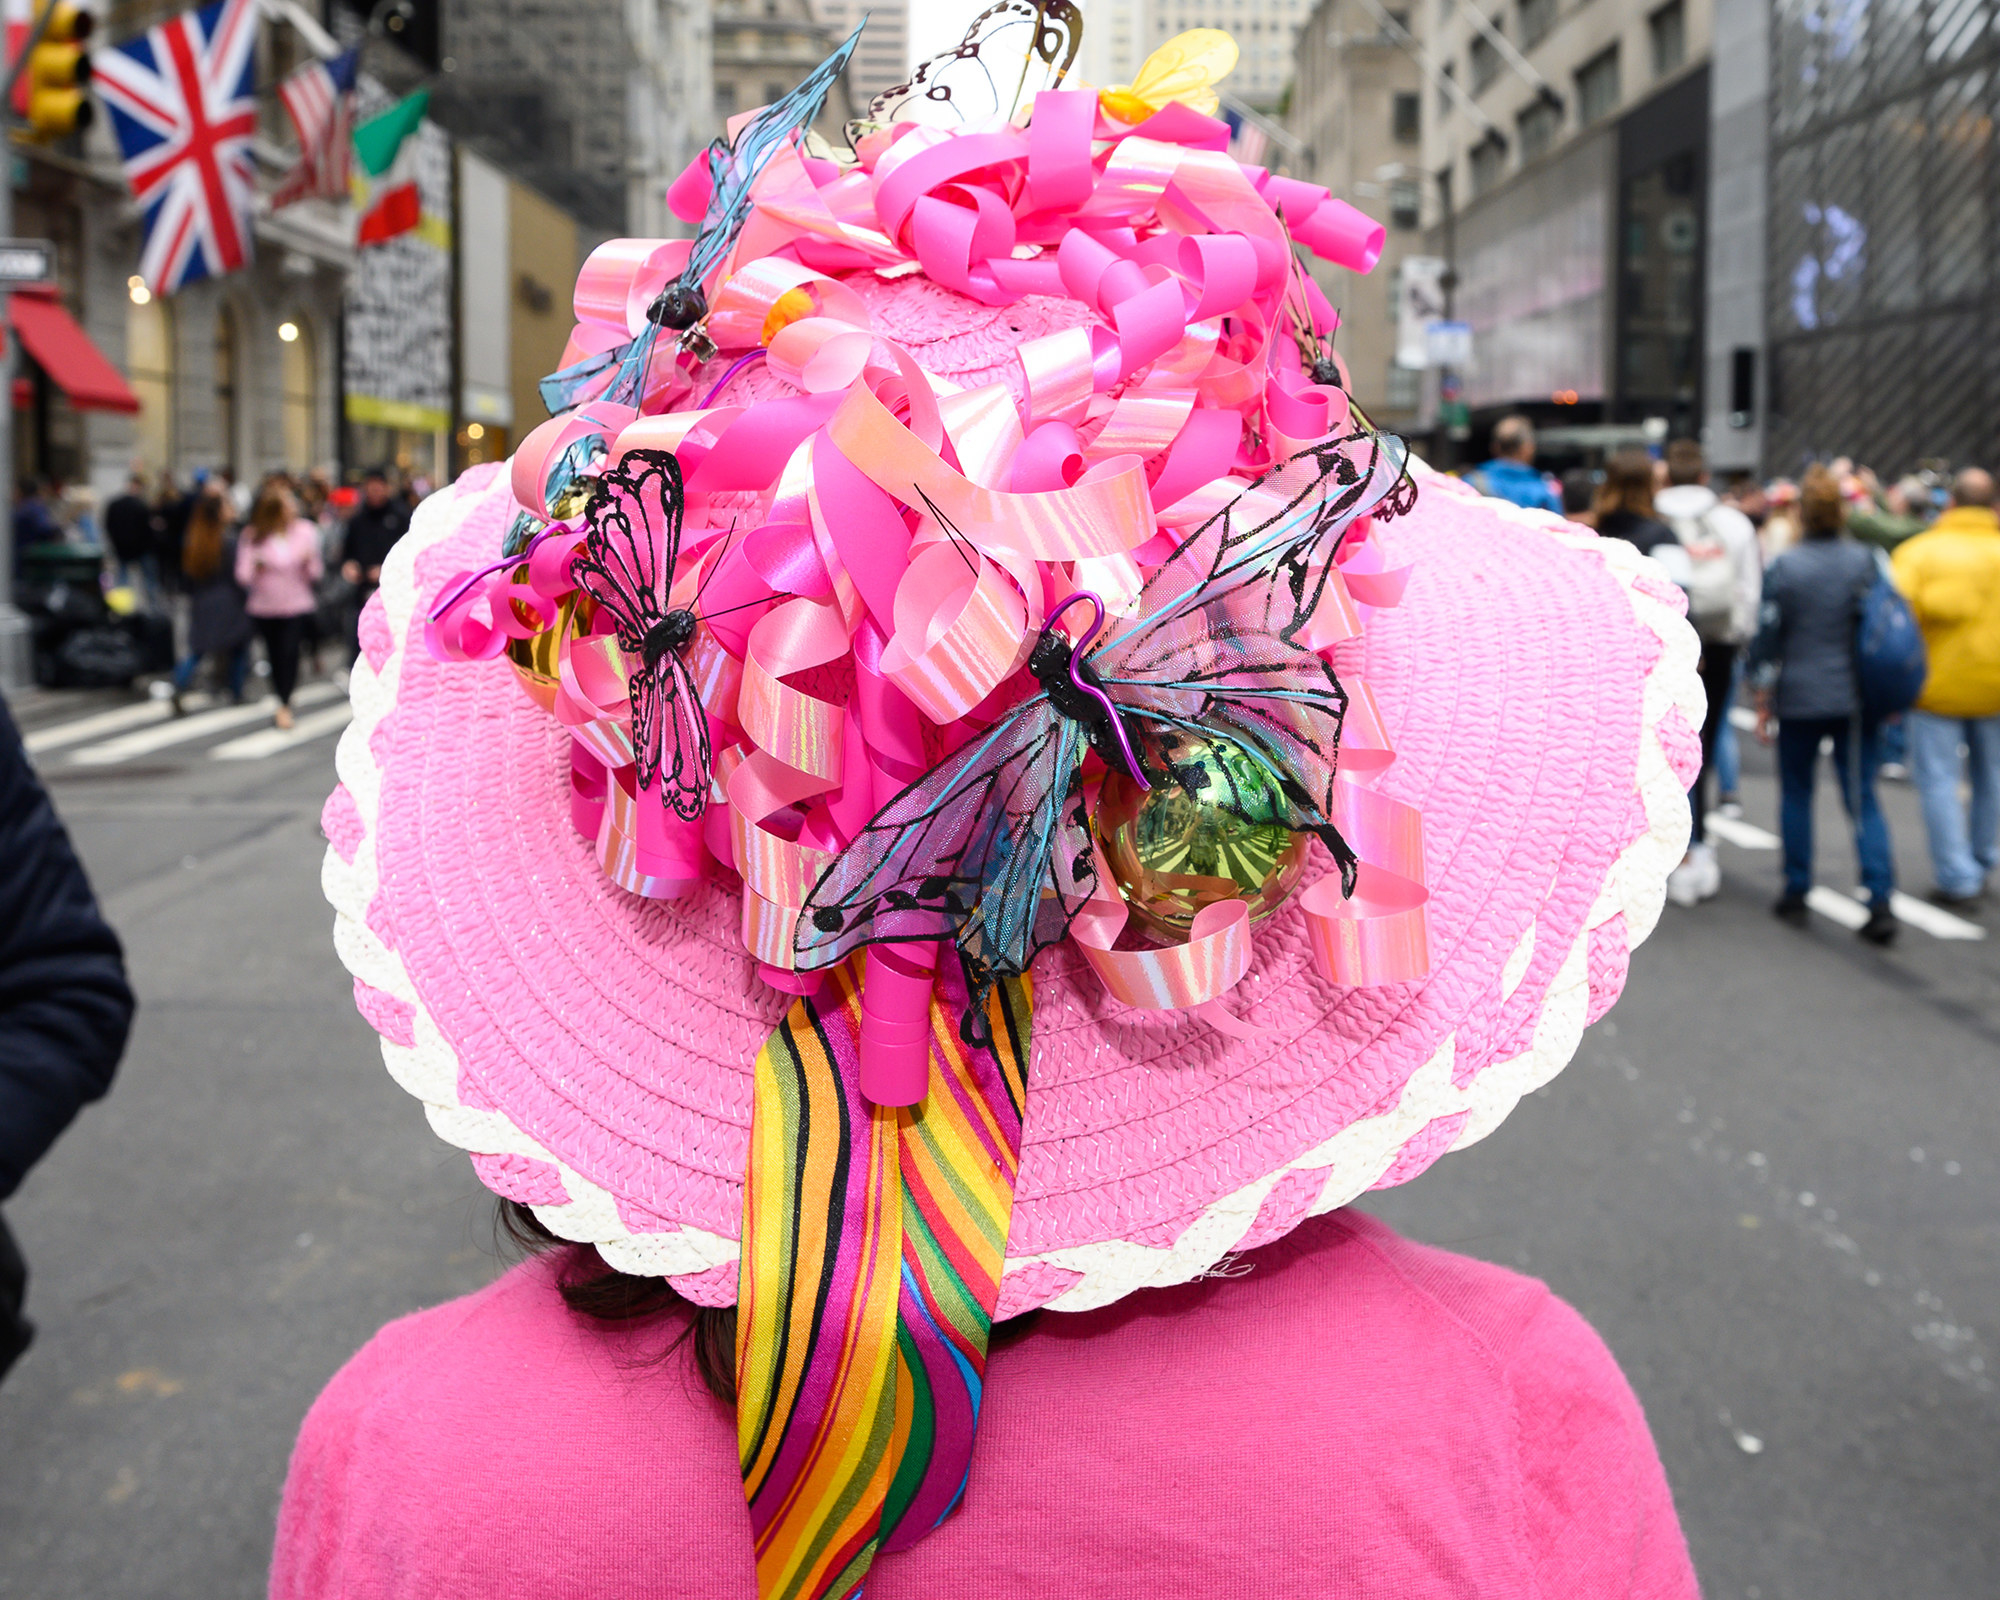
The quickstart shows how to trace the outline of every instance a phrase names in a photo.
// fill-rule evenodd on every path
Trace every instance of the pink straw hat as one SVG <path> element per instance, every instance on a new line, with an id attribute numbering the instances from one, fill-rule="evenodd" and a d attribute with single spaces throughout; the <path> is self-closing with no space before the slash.
<path id="1" fill-rule="evenodd" d="M 1408 1181 L 1444 1153 L 1490 1134 L 1524 1093 L 1551 1079 L 1623 987 L 1630 951 L 1651 932 L 1690 825 L 1685 789 L 1697 762 L 1701 696 L 1678 592 L 1632 547 L 1425 474 L 1416 510 L 1377 531 L 1389 562 L 1414 564 L 1402 604 L 1373 616 L 1355 672 L 1371 685 L 1395 757 L 1376 787 L 1422 810 L 1432 964 L 1425 979 L 1370 988 L 1334 986 L 1314 969 L 1301 916 L 1289 907 L 1260 931 L 1254 964 L 1231 1000 L 1264 1034 L 1231 1039 L 1182 1014 L 1132 1011 L 1111 998 L 1067 945 L 1040 960 L 1020 1173 L 997 1313 L 1098 1307 L 1139 1288 L 1181 1283 L 1371 1189 Z M 496 1194 L 525 1202 L 560 1236 L 591 1243 L 617 1269 L 665 1277 L 699 1304 L 734 1300 L 755 1055 L 791 998 L 763 984 L 739 934 L 739 895 L 715 882 L 680 900 L 645 900 L 612 885 L 571 823 L 565 730 L 530 702 L 503 664 L 444 664 L 425 650 L 424 621 L 447 578 L 489 557 L 516 511 L 504 477 L 478 471 L 427 501 L 387 564 L 352 683 L 356 719 L 340 743 L 324 876 L 340 950 L 391 1071 Z M 942 349 L 975 347 L 992 314 L 964 303 Z"/>

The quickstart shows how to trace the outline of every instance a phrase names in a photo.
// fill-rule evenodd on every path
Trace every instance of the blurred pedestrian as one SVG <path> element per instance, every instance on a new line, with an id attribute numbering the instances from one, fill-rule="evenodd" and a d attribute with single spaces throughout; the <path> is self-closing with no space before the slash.
<path id="1" fill-rule="evenodd" d="M 347 523 L 342 545 L 341 573 L 355 588 L 353 603 L 354 620 L 350 645 L 358 656 L 358 615 L 379 585 L 382 566 L 395 543 L 408 528 L 408 512 L 391 494 L 386 470 L 378 467 L 369 469 L 363 476 L 361 501 Z"/>
<path id="2" fill-rule="evenodd" d="M 1889 831 L 1876 794 L 1880 730 L 1863 718 L 1855 665 L 1857 608 L 1876 575 L 1874 553 L 1845 534 L 1847 507 L 1832 472 L 1815 465 L 1800 485 L 1799 510 L 1803 538 L 1771 563 L 1764 576 L 1762 625 L 1752 650 L 1752 667 L 1758 678 L 1758 737 L 1769 743 L 1771 717 L 1777 718 L 1784 890 L 1772 909 L 1780 918 L 1803 926 L 1813 877 L 1813 805 L 1821 744 L 1830 740 L 1841 797 L 1853 824 L 1862 880 L 1869 897 L 1869 916 L 1857 933 L 1868 942 L 1885 945 L 1894 940 L 1897 925 L 1890 904 L 1895 881 Z"/>
<path id="3" fill-rule="evenodd" d="M 183 571 L 183 547 L 195 501 L 193 494 L 182 491 L 170 471 L 162 471 L 157 479 L 153 497 L 156 564 L 164 583 L 170 588 L 175 587 Z"/>
<path id="4" fill-rule="evenodd" d="M 1643 553 L 1652 554 L 1662 547 L 1677 544 L 1672 529 L 1654 514 L 1654 468 L 1651 456 L 1644 449 L 1630 448 L 1615 452 L 1607 462 L 1595 498 L 1596 529 L 1602 536 L 1620 538 L 1636 545 Z"/>
<path id="5" fill-rule="evenodd" d="M 1800 537 L 1798 505 L 1799 495 L 1798 486 L 1788 479 L 1776 479 L 1765 490 L 1767 516 L 1758 524 L 1759 540 L 1767 572 L 1777 556 L 1797 543 Z"/>
<path id="6" fill-rule="evenodd" d="M 143 473 L 132 472 L 122 493 L 109 501 L 104 514 L 105 534 L 116 564 L 116 582 L 141 593 L 147 606 L 157 610 L 163 602 L 154 511 L 146 497 L 146 483 Z"/>
<path id="7" fill-rule="evenodd" d="M 124 1049 L 135 1005 L 118 940 L 101 916 L 83 868 L 30 763 L 5 701 L 0 699 L 0 1203 L 9 1198 L 83 1105 L 105 1094 Z M 0 1220 L 0 1377 L 32 1340 L 33 1328 L 23 1314 L 27 1274 L 23 1257 L 4 1220 Z"/>
<path id="8" fill-rule="evenodd" d="M 14 546 L 17 555 L 33 545 L 62 541 L 62 529 L 49 504 L 49 486 L 45 480 L 33 477 L 25 477 L 20 480 L 12 527 Z"/>
<path id="9" fill-rule="evenodd" d="M 1563 515 L 1569 520 L 1582 526 L 1595 528 L 1594 502 L 1600 474 L 1588 468 L 1575 468 L 1563 474 L 1560 489 Z"/>
<path id="10" fill-rule="evenodd" d="M 289 489 L 274 484 L 261 493 L 237 553 L 236 578 L 248 592 L 246 607 L 264 643 L 279 704 L 273 718 L 275 727 L 289 730 L 294 724 L 291 702 L 296 688 L 305 620 L 317 606 L 315 584 L 323 571 L 316 527 L 298 515 L 297 504 Z"/>
<path id="11" fill-rule="evenodd" d="M 1730 474 L 1720 495 L 1722 503 L 1740 511 L 1755 529 L 1760 529 L 1770 510 L 1764 488 L 1753 472 L 1738 470 Z"/>
<path id="12" fill-rule="evenodd" d="M 1922 802 L 1936 883 L 1930 898 L 1951 909 L 1973 909 L 1980 904 L 2000 846 L 2000 522 L 1994 513 L 1995 483 L 1991 474 L 1974 467 L 1960 472 L 1953 482 L 1950 502 L 1933 527 L 1898 545 L 1893 558 L 1894 581 L 1908 599 L 1924 636 L 1930 671 L 1914 710 L 1908 713 L 1910 763 Z M 1960 797 L 1962 745 L 1969 757 L 1971 797 L 1969 814 Z"/>
<path id="13" fill-rule="evenodd" d="M 220 494 L 210 491 L 197 496 L 187 520 L 182 550 L 182 586 L 188 597 L 188 644 L 173 674 L 172 704 L 176 715 L 185 714 L 185 696 L 204 658 L 222 656 L 231 702 L 242 702 L 253 626 L 245 609 L 245 594 L 236 577 L 236 547 L 225 502 Z"/>
<path id="14" fill-rule="evenodd" d="M 1492 458 L 1467 474 L 1467 480 L 1483 494 L 1494 496 L 1521 506 L 1559 512 L 1563 509 L 1560 495 L 1533 465 L 1537 446 L 1533 426 L 1527 417 L 1516 414 L 1502 418 L 1495 425 L 1492 437 Z"/>
<path id="15" fill-rule="evenodd" d="M 1929 488 L 1921 479 L 1910 476 L 1897 481 L 1850 515 L 1849 528 L 1859 540 L 1893 552 L 1903 542 L 1921 532 L 1928 523 L 1924 514 L 1929 505 Z"/>
<path id="16" fill-rule="evenodd" d="M 1669 877 L 1667 893 L 1679 905 L 1694 905 L 1720 891 L 1720 867 L 1707 836 L 1707 821 L 1716 775 L 1718 738 L 1730 711 L 1738 651 L 1754 634 L 1759 616 L 1762 570 L 1755 529 L 1739 510 L 1723 505 L 1710 487 L 1701 445 L 1686 438 L 1671 441 L 1664 458 L 1670 484 L 1654 500 L 1654 511 L 1667 523 L 1680 547 L 1677 576 L 1689 595 L 1689 617 L 1703 645 L 1700 668 L 1707 704 L 1701 734 L 1702 764 L 1691 793 L 1693 835 L 1687 856 Z"/>

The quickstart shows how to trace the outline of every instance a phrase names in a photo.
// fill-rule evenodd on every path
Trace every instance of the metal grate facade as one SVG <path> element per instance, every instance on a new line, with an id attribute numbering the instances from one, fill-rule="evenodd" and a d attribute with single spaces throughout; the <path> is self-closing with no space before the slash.
<path id="1" fill-rule="evenodd" d="M 1794 474 L 1810 459 L 1847 454 L 1887 475 L 1939 457 L 1953 465 L 2000 463 L 2000 348 L 1990 336 L 2000 305 L 1994 222 L 2000 211 L 1992 125 L 2000 103 L 2000 0 L 1777 0 L 1772 9 L 1767 313 L 1769 381 L 1765 468 Z"/>

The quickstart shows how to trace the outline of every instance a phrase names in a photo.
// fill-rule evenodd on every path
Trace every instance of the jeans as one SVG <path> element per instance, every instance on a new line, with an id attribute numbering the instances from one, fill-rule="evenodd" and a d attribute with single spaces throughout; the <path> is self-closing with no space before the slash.
<path id="1" fill-rule="evenodd" d="M 1952 896 L 1976 895 L 1996 865 L 1996 843 L 2000 838 L 2000 716 L 1962 720 L 1914 710 L 1908 716 L 1913 779 L 1920 794 L 1938 890 Z M 1969 819 L 1959 797 L 1961 741 L 1969 748 L 1972 797 Z"/>
<path id="2" fill-rule="evenodd" d="M 242 699 L 249 661 L 247 642 L 228 653 L 228 686 L 232 699 L 238 701 Z M 200 653 L 189 652 L 176 666 L 173 676 L 174 690 L 184 693 L 191 685 L 203 658 Z"/>
<path id="3" fill-rule="evenodd" d="M 1813 804 L 1820 742 L 1832 738 L 1833 762 L 1843 802 L 1855 825 L 1855 838 L 1862 879 L 1872 904 L 1886 905 L 1895 884 L 1889 831 L 1875 792 L 1879 761 L 1879 729 L 1862 726 L 1858 751 L 1851 747 L 1856 724 L 1849 718 L 1783 719 L 1779 727 L 1777 743 L 1781 796 L 1781 828 L 1785 890 L 1788 896 L 1804 896 L 1812 885 L 1813 841 Z M 1858 754 L 1859 796 L 1855 796 L 1855 758 Z"/>
<path id="4" fill-rule="evenodd" d="M 1738 701 L 1744 669 L 1744 652 L 1738 651 L 1730 683 L 1727 700 L 1715 740 L 1715 767 L 1720 795 L 1734 798 L 1740 791 L 1740 756 L 1737 729 L 1727 714 Z"/>
<path id="5" fill-rule="evenodd" d="M 1716 747 L 1720 731 L 1726 725 L 1738 649 L 1735 645 L 1708 642 L 1703 645 L 1700 668 L 1707 704 L 1701 735 L 1702 764 L 1690 793 L 1693 816 L 1692 842 L 1703 843 L 1706 837 L 1705 820 L 1710 809 L 1717 768 Z"/>

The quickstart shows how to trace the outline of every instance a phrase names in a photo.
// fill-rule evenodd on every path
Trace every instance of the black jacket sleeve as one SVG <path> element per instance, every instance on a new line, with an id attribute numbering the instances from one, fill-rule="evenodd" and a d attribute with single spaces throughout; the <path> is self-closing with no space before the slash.
<path id="1" fill-rule="evenodd" d="M 101 916 L 81 863 L 27 759 L 11 713 L 0 702 L 0 1201 L 8 1197 L 84 1104 L 106 1093 L 125 1044 L 136 1003 L 126 979 L 121 944 Z"/>

